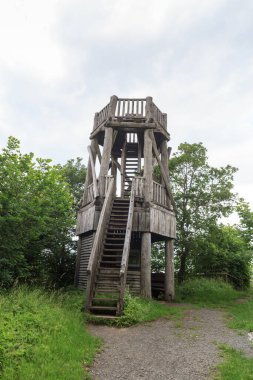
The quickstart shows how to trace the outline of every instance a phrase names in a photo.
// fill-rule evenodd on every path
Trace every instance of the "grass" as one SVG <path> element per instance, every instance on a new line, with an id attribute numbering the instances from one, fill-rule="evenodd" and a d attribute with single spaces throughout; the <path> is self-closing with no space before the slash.
<path id="1" fill-rule="evenodd" d="M 83 304 L 83 293 L 75 290 L 63 293 L 50 293 L 37 289 L 32 290 L 23 286 L 5 294 L 0 294 L 0 378 L 4 380 L 81 380 L 90 378 L 87 369 L 92 363 L 95 354 L 100 346 L 100 341 L 88 333 L 83 322 L 83 315 L 80 311 Z M 221 307 L 230 314 L 229 326 L 236 329 L 243 329 L 247 331 L 253 331 L 253 297 L 248 294 L 234 290 L 231 286 L 220 281 L 201 279 L 197 279 L 186 282 L 177 289 L 177 300 L 202 307 Z M 121 317 L 106 322 L 108 324 L 120 327 L 127 327 L 134 324 L 152 321 L 162 317 L 174 320 L 176 327 L 181 327 L 182 320 L 186 306 L 172 307 L 158 301 L 144 299 L 127 294 L 125 300 L 125 309 Z M 217 379 L 237 379 L 242 380 L 253 379 L 252 359 L 248 359 L 238 352 L 223 345 L 222 350 L 224 361 L 217 369 Z M 244 303 L 236 303 L 235 300 L 247 296 Z M 86 315 L 86 320 L 94 321 L 94 317 Z M 102 319 L 96 318 L 95 323 L 105 323 Z"/>
<path id="2" fill-rule="evenodd" d="M 135 324 L 152 321 L 162 317 L 175 320 L 181 319 L 183 317 L 184 307 L 168 307 L 168 305 L 162 303 L 154 300 L 150 300 L 132 296 L 127 292 L 125 299 L 125 305 L 123 315 L 117 318 L 113 319 L 105 319 L 86 314 L 86 319 L 90 322 L 100 324 L 105 324 L 113 326 L 122 327 L 128 327 Z"/>
<path id="3" fill-rule="evenodd" d="M 210 279 L 198 278 L 185 281 L 184 283 L 177 288 L 177 301 L 191 303 L 203 307 L 226 307 L 234 303 L 235 300 L 245 295 L 245 292 L 240 292 L 234 289 L 231 285 L 220 280 Z"/>
<path id="4" fill-rule="evenodd" d="M 85 328 L 82 315 L 80 311 L 83 299 L 82 293 L 76 291 L 68 293 L 47 293 L 38 289 L 32 290 L 25 287 L 16 289 L 6 294 L 0 294 L 0 376 L 2 380 L 72 380 L 89 379 L 89 375 L 86 369 L 92 362 L 95 354 L 100 345 L 99 340 L 91 336 Z"/>
<path id="5" fill-rule="evenodd" d="M 245 330 L 249 332 L 253 331 L 253 294 L 249 295 L 247 299 L 245 299 L 245 302 L 234 304 L 228 307 L 228 310 L 232 318 L 229 322 L 229 327 L 234 329 L 238 329 Z"/>
<path id="6" fill-rule="evenodd" d="M 246 358 L 243 354 L 236 350 L 227 346 L 223 345 L 219 348 L 222 350 L 222 356 L 224 360 L 217 368 L 217 373 L 215 377 L 216 380 L 253 380 L 253 358 Z"/>

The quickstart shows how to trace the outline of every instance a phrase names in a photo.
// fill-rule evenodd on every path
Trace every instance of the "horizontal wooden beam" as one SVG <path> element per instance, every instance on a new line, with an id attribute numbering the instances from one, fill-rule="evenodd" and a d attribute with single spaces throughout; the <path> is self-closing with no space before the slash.
<path id="1" fill-rule="evenodd" d="M 156 128 L 156 124 L 154 123 L 145 123 L 135 122 L 123 120 L 121 121 L 108 121 L 105 123 L 105 127 L 122 128 L 127 128 L 131 129 L 133 128 L 138 129 L 138 130 L 143 128 L 146 129 L 154 129 Z"/>

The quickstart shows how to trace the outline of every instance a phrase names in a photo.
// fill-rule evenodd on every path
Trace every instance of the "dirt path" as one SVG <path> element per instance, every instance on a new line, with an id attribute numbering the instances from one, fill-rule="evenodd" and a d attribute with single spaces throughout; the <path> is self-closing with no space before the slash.
<path id="1" fill-rule="evenodd" d="M 91 325 L 89 329 L 93 335 L 101 337 L 104 341 L 103 351 L 97 355 L 94 365 L 90 370 L 94 380 L 136 380 L 141 379 L 154 380 L 194 380 L 211 379 L 216 365 L 221 361 L 220 354 L 217 344 L 223 343 L 242 351 L 248 356 L 253 356 L 253 347 L 248 340 L 247 334 L 241 335 L 225 326 L 224 314 L 218 310 L 200 309 L 188 310 L 179 328 L 175 322 L 164 319 L 128 328 L 117 328 Z"/>

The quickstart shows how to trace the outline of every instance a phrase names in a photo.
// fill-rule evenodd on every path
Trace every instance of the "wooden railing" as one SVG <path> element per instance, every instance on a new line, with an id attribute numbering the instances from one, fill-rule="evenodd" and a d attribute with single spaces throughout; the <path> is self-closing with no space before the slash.
<path id="1" fill-rule="evenodd" d="M 123 249 L 121 265 L 120 274 L 120 293 L 119 300 L 118 309 L 117 313 L 120 315 L 123 309 L 124 297 L 127 276 L 127 272 L 129 257 L 130 250 L 131 238 L 133 219 L 134 210 L 135 190 L 135 186 L 136 184 L 135 177 L 132 182 L 132 186 L 131 191 L 129 207 L 128 218 L 125 236 L 124 246 Z"/>
<path id="2" fill-rule="evenodd" d="M 96 118 L 97 118 L 96 121 L 96 126 L 94 127 L 97 127 L 101 125 L 102 123 L 108 119 L 110 103 L 108 103 L 101 111 L 97 113 Z"/>
<path id="3" fill-rule="evenodd" d="M 99 112 L 95 114 L 94 125 L 94 131 L 101 125 L 105 122 L 110 119 L 114 119 L 116 120 L 121 118 L 126 119 L 128 118 L 133 119 L 137 118 L 145 119 L 145 118 L 149 119 L 150 117 L 157 123 L 165 129 L 167 129 L 167 114 L 161 112 L 159 108 L 154 104 L 151 97 L 143 98 L 117 98 L 116 96 L 112 96 L 110 102 Z"/>
<path id="4" fill-rule="evenodd" d="M 164 206 L 167 206 L 168 204 L 168 197 L 166 191 L 165 186 L 154 181 L 153 182 L 153 201 Z"/>
<path id="5" fill-rule="evenodd" d="M 86 309 L 89 310 L 94 290 L 94 286 L 95 278 L 97 267 L 100 257 L 102 251 L 104 231 L 105 227 L 107 224 L 106 222 L 109 217 L 111 211 L 114 191 L 114 180 L 112 176 L 109 182 L 108 190 L 105 198 L 100 216 L 96 233 L 87 269 L 87 281 L 86 304 Z"/>
<path id="6" fill-rule="evenodd" d="M 152 104 L 153 108 L 152 112 L 153 116 L 155 122 L 159 123 L 164 129 L 167 129 L 167 114 L 161 112 L 159 108 L 153 103 Z"/>
<path id="7" fill-rule="evenodd" d="M 100 184 L 100 189 L 103 189 L 101 194 L 99 195 L 101 196 L 103 196 L 101 197 L 106 196 L 110 184 L 112 179 L 113 179 L 113 176 L 109 175 L 103 177 L 101 177 L 100 180 L 101 181 L 103 182 Z"/>
<path id="8" fill-rule="evenodd" d="M 91 202 L 95 199 L 94 194 L 94 188 L 93 183 L 89 185 L 87 189 L 87 202 L 85 203 L 89 203 Z"/>
<path id="9" fill-rule="evenodd" d="M 146 100 L 145 98 L 141 99 L 120 98 L 119 97 L 117 104 L 117 106 L 115 116 L 118 117 L 130 117 L 145 118 L 145 112 Z"/>

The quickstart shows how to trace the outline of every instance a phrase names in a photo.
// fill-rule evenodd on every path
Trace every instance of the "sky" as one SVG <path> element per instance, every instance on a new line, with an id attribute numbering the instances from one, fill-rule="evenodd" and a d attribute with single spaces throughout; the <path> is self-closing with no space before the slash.
<path id="1" fill-rule="evenodd" d="M 0 0 L 0 148 L 5 147 L 8 136 L 13 135 L 21 141 L 21 149 L 24 153 L 32 151 L 36 156 L 53 159 L 54 163 L 65 163 L 69 158 L 82 157 L 87 162 L 89 138 L 93 125 L 93 115 L 108 103 L 111 95 L 122 97 L 141 97 L 152 96 L 155 103 L 162 111 L 168 113 L 168 127 L 171 137 L 170 145 L 174 153 L 181 142 L 195 143 L 202 142 L 207 149 L 210 164 L 218 167 L 230 164 L 239 169 L 235 177 L 235 191 L 253 206 L 253 32 L 253 0 L 247 0 L 102 0 Z"/>

